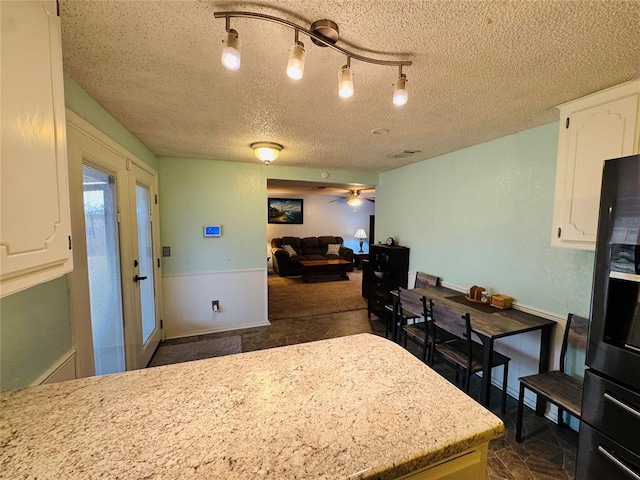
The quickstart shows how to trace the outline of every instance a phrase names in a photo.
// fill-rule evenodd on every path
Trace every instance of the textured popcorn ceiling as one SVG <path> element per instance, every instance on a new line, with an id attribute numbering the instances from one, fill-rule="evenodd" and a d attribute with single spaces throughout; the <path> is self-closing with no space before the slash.
<path id="1" fill-rule="evenodd" d="M 61 0 L 64 66 L 72 78 L 153 152 L 159 155 L 258 163 L 248 145 L 255 141 L 273 141 L 285 146 L 276 165 L 381 172 L 557 120 L 556 105 L 640 76 L 640 1 L 562 1 L 262 0 L 258 2 L 178 1 L 93 1 Z M 348 101 L 337 96 L 337 75 L 346 57 L 331 49 L 318 47 L 302 34 L 307 51 L 305 74 L 301 81 L 290 80 L 285 73 L 288 51 L 293 42 L 293 29 L 255 19 L 231 19 L 241 38 L 242 67 L 231 73 L 221 65 L 220 56 L 226 34 L 224 19 L 214 19 L 213 11 L 246 10 L 280 16 L 307 27 L 315 20 L 329 18 L 340 26 L 339 44 L 360 54 L 386 59 L 412 59 L 413 66 L 403 69 L 408 78 L 409 104 L 397 108 L 390 102 L 397 69 L 353 61 L 355 95 Z M 405 150 L 421 151 L 398 159 L 387 156 Z M 389 129 L 386 135 L 372 135 L 374 129 Z"/>

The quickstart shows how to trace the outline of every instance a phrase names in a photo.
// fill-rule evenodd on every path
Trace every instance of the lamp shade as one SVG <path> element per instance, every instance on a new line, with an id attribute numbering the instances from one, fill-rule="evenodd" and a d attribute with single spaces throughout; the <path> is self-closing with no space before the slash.
<path id="1" fill-rule="evenodd" d="M 368 238 L 364 229 L 360 228 L 359 228 L 354 235 L 355 238 L 360 239 L 366 239 Z"/>
<path id="2" fill-rule="evenodd" d="M 251 148 L 252 148 L 256 157 L 261 160 L 268 163 L 278 158 L 280 152 L 283 148 L 283 146 L 279 144 L 271 142 L 258 142 L 251 144 Z"/>

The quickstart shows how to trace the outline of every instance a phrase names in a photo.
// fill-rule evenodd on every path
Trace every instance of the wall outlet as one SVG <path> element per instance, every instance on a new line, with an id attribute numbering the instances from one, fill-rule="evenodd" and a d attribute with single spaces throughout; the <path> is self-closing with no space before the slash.
<path id="1" fill-rule="evenodd" d="M 220 309 L 219 305 L 219 301 L 217 300 L 212 300 L 212 309 L 214 313 L 217 313 Z"/>

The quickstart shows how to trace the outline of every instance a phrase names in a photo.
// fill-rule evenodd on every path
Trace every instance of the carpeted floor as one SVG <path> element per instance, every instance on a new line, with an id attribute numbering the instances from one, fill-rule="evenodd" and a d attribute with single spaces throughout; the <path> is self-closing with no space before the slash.
<path id="1" fill-rule="evenodd" d="M 296 317 L 295 318 L 364 309 L 367 307 L 366 301 L 361 295 L 362 270 L 356 270 L 348 274 L 350 281 L 332 281 L 312 283 L 304 283 L 300 277 L 281 277 L 274 275 L 268 276 L 268 295 L 269 307 L 268 316 L 269 320 L 275 320 Z"/>
<path id="2" fill-rule="evenodd" d="M 179 363 L 207 358 L 215 357 L 233 354 L 242 352 L 242 343 L 240 334 L 222 338 L 213 338 L 200 340 L 195 337 L 190 337 L 195 340 L 176 343 L 169 341 L 169 343 L 164 342 L 158 348 L 151 359 L 149 367 Z"/>

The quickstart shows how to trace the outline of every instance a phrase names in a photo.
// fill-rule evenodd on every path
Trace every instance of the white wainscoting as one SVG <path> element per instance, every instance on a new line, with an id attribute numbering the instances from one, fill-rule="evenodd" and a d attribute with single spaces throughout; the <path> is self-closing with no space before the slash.
<path id="1" fill-rule="evenodd" d="M 72 380 L 76 378 L 76 370 L 75 366 L 76 354 L 76 350 L 72 349 L 66 353 L 53 365 L 44 373 L 39 378 L 32 382 L 31 386 L 54 383 L 64 381 Z"/>
<path id="2" fill-rule="evenodd" d="M 269 325 L 267 303 L 267 269 L 237 271 L 163 275 L 163 298 L 164 303 L 163 316 L 165 338 L 174 338 Z M 221 305 L 217 314 L 212 312 L 212 300 L 218 300 Z"/>

